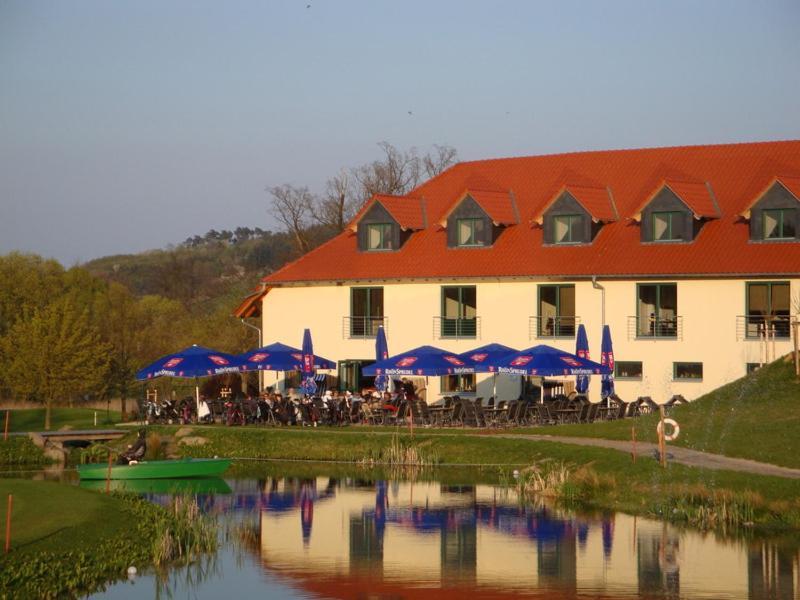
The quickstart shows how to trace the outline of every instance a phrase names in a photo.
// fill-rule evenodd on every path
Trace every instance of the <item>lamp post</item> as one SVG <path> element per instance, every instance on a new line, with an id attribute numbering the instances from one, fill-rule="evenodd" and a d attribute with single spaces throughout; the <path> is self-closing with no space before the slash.
<path id="1" fill-rule="evenodd" d="M 258 332 L 258 346 L 260 349 L 263 345 L 262 334 L 262 329 L 247 322 L 246 322 L 244 318 L 239 319 L 243 325 L 254 330 Z M 258 369 L 257 373 L 258 383 L 258 390 L 259 396 L 263 389 L 263 378 L 262 371 Z"/>

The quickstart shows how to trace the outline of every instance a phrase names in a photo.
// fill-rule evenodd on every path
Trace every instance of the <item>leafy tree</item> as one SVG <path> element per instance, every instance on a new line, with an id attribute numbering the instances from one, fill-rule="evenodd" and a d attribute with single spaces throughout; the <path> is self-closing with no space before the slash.
<path id="1" fill-rule="evenodd" d="M 42 309 L 34 309 L 29 316 L 16 322 L 2 341 L 6 383 L 17 396 L 40 401 L 45 404 L 45 429 L 50 429 L 51 407 L 59 400 L 102 391 L 109 366 L 110 347 L 101 342 L 99 331 L 89 320 L 89 311 L 78 306 L 72 298 L 65 296 L 54 301 Z"/>

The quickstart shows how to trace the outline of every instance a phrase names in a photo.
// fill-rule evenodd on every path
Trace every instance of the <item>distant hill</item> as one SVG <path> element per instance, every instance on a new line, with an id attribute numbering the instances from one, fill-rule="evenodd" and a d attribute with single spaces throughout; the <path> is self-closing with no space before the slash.
<path id="1" fill-rule="evenodd" d="M 238 228 L 232 231 L 210 231 L 203 236 L 194 236 L 173 247 L 134 254 L 106 256 L 85 263 L 82 267 L 102 279 L 123 284 L 137 296 L 157 295 L 176 300 L 194 313 L 204 314 L 220 308 L 220 303 L 229 303 L 232 311 L 237 298 L 244 297 L 257 283 L 261 277 L 277 269 L 299 256 L 292 237 L 288 233 L 265 231 L 260 229 Z M 318 226 L 309 232 L 314 247 L 332 237 L 332 231 Z"/>

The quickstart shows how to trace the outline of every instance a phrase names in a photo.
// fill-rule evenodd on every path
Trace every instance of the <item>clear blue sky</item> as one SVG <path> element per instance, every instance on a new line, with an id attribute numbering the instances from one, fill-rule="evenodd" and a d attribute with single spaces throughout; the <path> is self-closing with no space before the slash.
<path id="1" fill-rule="evenodd" d="M 800 138 L 800 1 L 757 2 L 713 1 L 450 2 L 310 0 L 273 2 L 0 0 L 0 254 L 16 249 L 56 257 L 67 265 L 99 256 L 162 247 L 198 233 L 240 225 L 272 227 L 265 187 L 288 182 L 321 191 L 326 179 L 342 167 L 356 166 L 378 156 L 377 141 L 386 140 L 402 148 L 444 143 L 457 147 L 461 160 L 579 150 Z"/>

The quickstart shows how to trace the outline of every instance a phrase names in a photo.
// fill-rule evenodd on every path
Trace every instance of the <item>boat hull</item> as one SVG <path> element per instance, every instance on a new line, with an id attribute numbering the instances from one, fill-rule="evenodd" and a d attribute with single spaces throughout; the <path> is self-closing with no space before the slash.
<path id="1" fill-rule="evenodd" d="M 81 465 L 77 467 L 78 473 L 81 480 L 115 479 L 166 479 L 212 477 L 221 475 L 229 466 L 231 461 L 227 459 L 185 459 L 181 460 L 145 461 L 130 465 L 112 465 L 110 476 L 108 465 L 97 464 Z"/>

